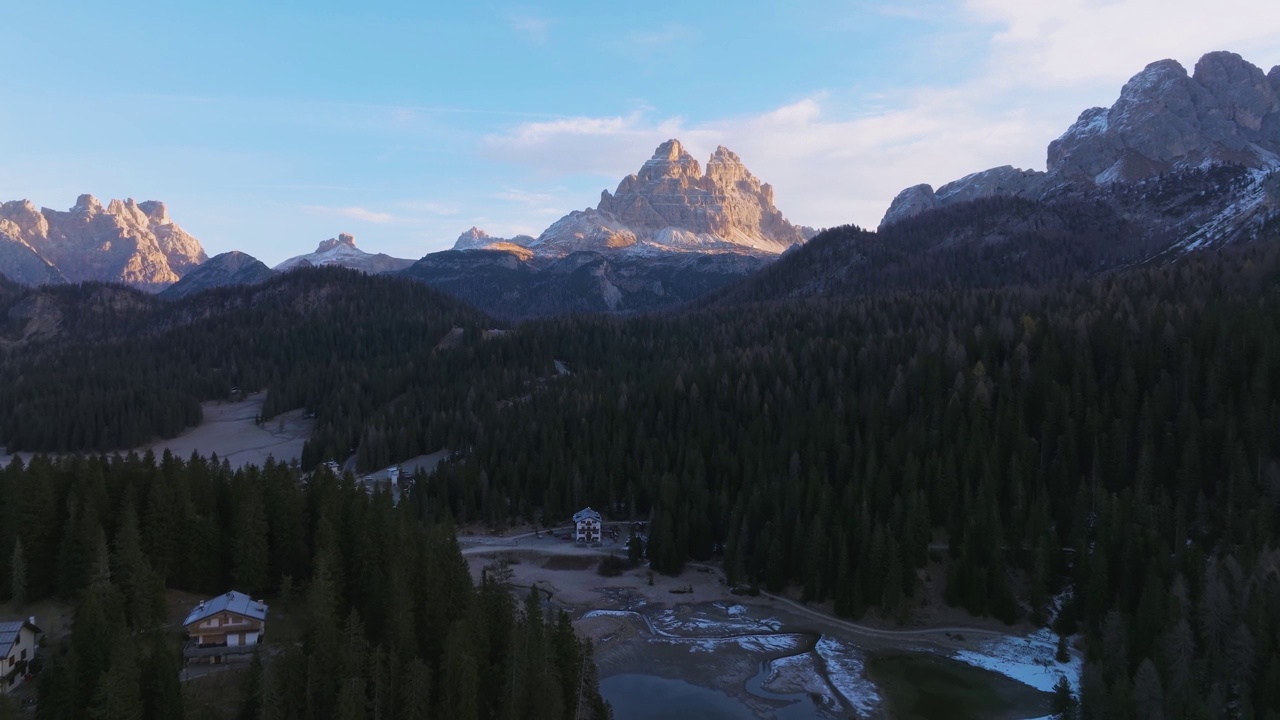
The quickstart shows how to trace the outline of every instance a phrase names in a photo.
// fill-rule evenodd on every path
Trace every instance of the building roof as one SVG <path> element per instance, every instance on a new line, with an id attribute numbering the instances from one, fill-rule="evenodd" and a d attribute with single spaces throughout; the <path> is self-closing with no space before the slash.
<path id="1" fill-rule="evenodd" d="M 0 622 L 0 657 L 7 656 L 12 647 L 18 639 L 21 631 L 24 627 L 27 627 L 37 634 L 41 633 L 40 629 L 28 620 L 18 620 L 14 621 Z"/>
<path id="2" fill-rule="evenodd" d="M 600 521 L 602 515 L 588 506 L 582 510 L 574 514 L 573 519 L 575 523 L 591 520 Z"/>
<path id="3" fill-rule="evenodd" d="M 255 619 L 265 621 L 268 609 L 267 605 L 259 600 L 254 600 L 247 595 L 236 591 L 230 592 L 207 601 L 202 601 L 190 611 L 183 623 L 187 626 L 224 611 Z"/>

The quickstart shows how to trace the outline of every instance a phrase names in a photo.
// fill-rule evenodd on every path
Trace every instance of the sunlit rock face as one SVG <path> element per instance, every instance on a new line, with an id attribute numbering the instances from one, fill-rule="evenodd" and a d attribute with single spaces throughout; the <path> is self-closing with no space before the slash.
<path id="1" fill-rule="evenodd" d="M 105 207 L 92 195 L 80 195 L 74 207 L 65 212 L 44 208 L 39 210 L 27 200 L 8 202 L 0 206 L 0 248 L 0 272 L 22 282 L 39 283 L 65 279 L 73 282 L 91 280 L 118 282 L 156 291 L 171 284 L 207 259 L 200 242 L 172 221 L 164 204 L 156 201 L 113 200 Z M 33 263 L 32 255 L 38 257 L 48 270 L 43 270 Z M 20 245 L 30 250 L 23 254 L 14 249 Z M 18 267 L 13 258 L 22 257 L 22 268 Z"/>
<path id="2" fill-rule="evenodd" d="M 1061 136 L 1048 145 L 1045 172 L 1020 170 L 1007 166 L 976 173 L 934 190 L 926 184 L 904 189 L 892 202 L 881 223 L 883 227 L 932 209 L 960 202 L 994 196 L 1022 197 L 1037 200 L 1060 193 L 1065 186 L 1106 188 L 1155 178 L 1168 173 L 1232 164 L 1265 173 L 1280 167 L 1280 66 L 1266 73 L 1233 52 L 1212 52 L 1201 57 L 1190 75 L 1180 63 L 1169 59 L 1153 62 L 1125 83 L 1116 102 L 1110 108 L 1087 108 Z"/>
<path id="3" fill-rule="evenodd" d="M 510 242 L 527 247 L 540 257 L 562 257 L 579 251 L 613 251 L 631 254 L 696 253 L 738 253 L 773 257 L 806 240 L 806 232 L 788 222 L 773 204 L 773 188 L 754 177 L 736 154 L 721 145 L 707 162 L 706 172 L 676 139 L 663 142 L 637 172 L 622 179 L 614 192 L 603 191 L 598 207 L 572 212 L 551 225 L 539 237 L 526 242 L 514 237 Z M 492 242 L 477 244 L 481 239 L 464 233 L 455 248 L 492 247 Z"/>

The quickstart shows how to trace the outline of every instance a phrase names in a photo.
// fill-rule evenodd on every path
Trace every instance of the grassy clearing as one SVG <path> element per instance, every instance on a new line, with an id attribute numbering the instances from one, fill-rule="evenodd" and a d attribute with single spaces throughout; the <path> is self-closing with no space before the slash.
<path id="1" fill-rule="evenodd" d="M 599 558 L 593 556 L 571 555 L 558 555 L 548 557 L 543 564 L 544 568 L 550 570 L 586 570 L 592 568 L 599 562 Z"/>

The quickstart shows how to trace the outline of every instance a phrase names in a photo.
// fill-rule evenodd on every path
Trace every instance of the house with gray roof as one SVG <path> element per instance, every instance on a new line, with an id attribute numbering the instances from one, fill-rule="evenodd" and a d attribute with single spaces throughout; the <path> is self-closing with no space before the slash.
<path id="1" fill-rule="evenodd" d="M 268 607 L 263 601 L 233 590 L 212 599 L 200 601 L 184 619 L 183 624 L 191 640 L 183 656 L 189 660 L 204 660 L 217 663 L 223 661 L 224 656 L 251 653 L 254 646 L 261 642 L 264 636 Z"/>

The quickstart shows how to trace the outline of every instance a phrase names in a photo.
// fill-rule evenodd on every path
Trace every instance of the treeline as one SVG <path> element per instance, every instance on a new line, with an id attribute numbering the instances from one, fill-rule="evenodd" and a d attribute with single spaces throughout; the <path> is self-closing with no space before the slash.
<path id="1" fill-rule="evenodd" d="M 618 518 L 651 519 L 649 559 L 658 571 L 678 572 L 685 560 L 720 556 L 732 581 L 778 590 L 796 586 L 807 600 L 830 600 L 839 613 L 857 618 L 873 607 L 905 620 L 920 601 L 918 571 L 928 562 L 930 542 L 946 543 L 947 602 L 1007 620 L 1047 618 L 1049 598 L 1069 587 L 1074 589 L 1055 626 L 1063 634 L 1084 630 L 1091 657 L 1085 708 L 1091 717 L 1124 717 L 1159 706 L 1170 717 L 1262 716 L 1280 706 L 1271 688 L 1280 687 L 1280 578 L 1274 570 L 1280 509 L 1280 251 L 1254 246 L 1234 253 L 1189 255 L 1177 263 L 1078 282 L 994 289 L 926 289 L 764 304 L 644 319 L 564 318 L 524 326 L 510 341 L 533 352 L 548 346 L 574 370 L 550 391 L 486 416 L 470 450 L 425 487 L 427 507 L 459 519 L 560 518 L 587 504 Z"/>
<path id="2" fill-rule="evenodd" d="M 196 456 L 185 462 L 167 455 L 157 462 L 153 457 L 76 457 L 54 462 L 38 455 L 27 467 L 16 459 L 0 473 L 0 546 L 6 551 L 2 587 L 19 604 L 53 595 L 76 604 L 69 642 L 48 652 L 38 686 L 38 718 L 52 720 L 89 717 L 112 719 L 183 718 L 178 655 L 171 636 L 163 633 L 165 586 L 214 596 L 232 588 L 257 596 L 270 593 L 301 616 L 298 640 L 276 639 L 252 666 L 238 717 L 271 719 L 608 717 L 609 711 L 597 693 L 590 645 L 577 639 L 565 615 L 549 622 L 535 595 L 520 612 L 500 569 L 475 587 L 449 526 L 420 524 L 411 501 L 396 509 L 385 492 L 371 497 L 352 483 L 322 470 L 301 484 L 295 471 L 280 464 L 234 471 Z"/>
<path id="3" fill-rule="evenodd" d="M 171 304 L 156 303 L 122 288 L 88 285 L 27 291 L 51 297 L 71 329 L 52 341 L 23 346 L 0 359 L 0 439 L 12 450 L 58 451 L 107 450 L 136 447 L 159 437 L 171 437 L 201 420 L 200 402 L 240 397 L 234 391 L 268 390 L 262 419 L 299 407 L 315 412 L 317 426 L 302 456 L 305 467 L 327 459 L 344 460 L 358 447 L 362 467 L 378 467 L 417 453 L 435 451 L 451 442 L 474 380 L 481 378 L 492 393 L 514 394 L 537 373 L 530 367 L 539 359 L 484 361 L 480 329 L 489 326 L 483 315 L 421 284 L 405 279 L 374 277 L 333 267 L 295 271 L 261 286 L 220 288 Z M 369 421 L 371 413 L 413 387 L 434 412 L 388 418 L 385 428 Z M 104 290 L 115 290 L 132 312 L 97 313 Z M 433 350 L 453 327 L 465 328 L 461 344 L 447 353 Z M 78 317 L 92 314 L 101 329 L 92 333 Z M 470 372 L 477 362 L 491 371 L 477 379 Z"/>

